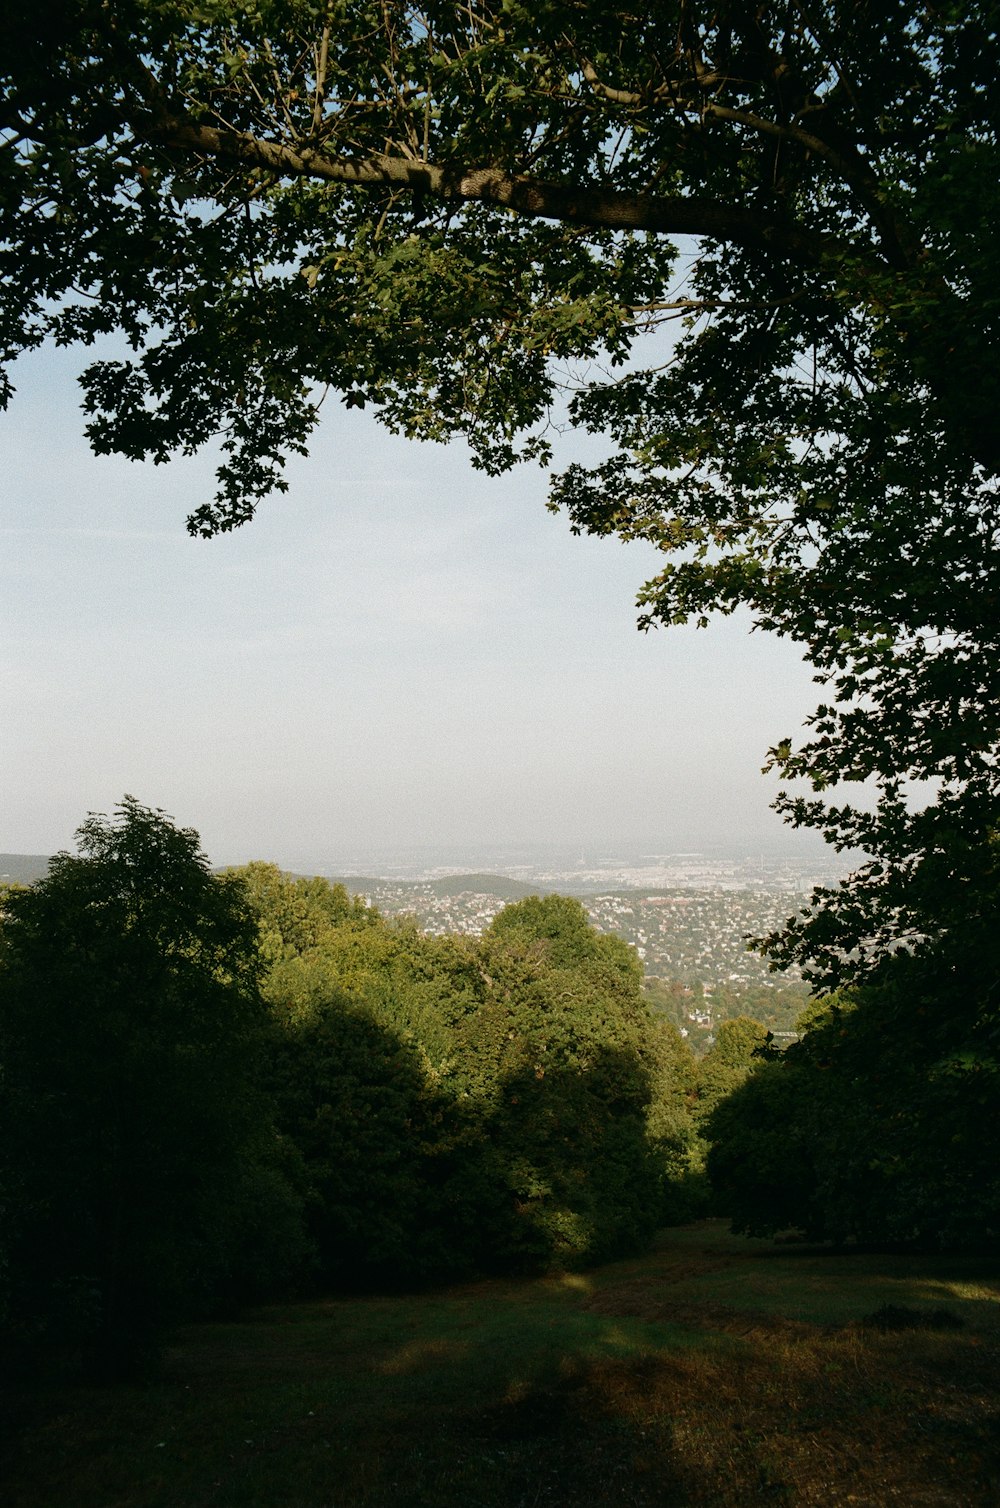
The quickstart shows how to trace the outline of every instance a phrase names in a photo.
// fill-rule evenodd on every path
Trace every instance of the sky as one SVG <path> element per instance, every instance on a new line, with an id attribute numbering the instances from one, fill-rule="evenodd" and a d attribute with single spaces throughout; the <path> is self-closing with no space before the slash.
<path id="1" fill-rule="evenodd" d="M 462 445 L 425 446 L 390 436 L 369 415 L 329 399 L 309 457 L 288 466 L 289 493 L 266 502 L 250 526 L 207 542 L 187 535 L 184 518 L 213 491 L 211 455 L 157 467 L 89 453 L 75 380 L 80 353 L 46 349 L 21 359 L 15 373 L 19 390 L 0 426 L 0 851 L 46 853 L 72 846 L 74 831 L 89 811 L 110 811 L 126 792 L 197 829 L 214 863 L 266 858 L 290 867 L 360 867 L 403 849 L 460 849 L 472 862 L 518 845 L 657 853 L 710 846 L 815 851 L 816 838 L 790 833 L 769 809 L 778 785 L 760 773 L 769 745 L 796 732 L 818 695 L 794 647 L 750 630 L 743 617 L 720 620 L 705 629 L 636 630 L 635 593 L 659 565 L 651 546 L 572 537 L 566 520 L 545 511 L 546 473 L 528 466 L 495 480 L 474 471 Z M 598 458 L 597 441 L 569 435 L 557 459 Z"/>

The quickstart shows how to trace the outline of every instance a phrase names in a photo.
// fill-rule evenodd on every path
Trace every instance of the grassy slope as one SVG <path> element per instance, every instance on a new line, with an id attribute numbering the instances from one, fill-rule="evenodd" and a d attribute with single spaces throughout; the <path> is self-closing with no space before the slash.
<path id="1" fill-rule="evenodd" d="M 511 1508 L 515 1505 L 746 1505 L 751 1504 L 992 1505 L 1000 1501 L 1000 1281 L 982 1260 L 829 1254 L 736 1240 L 715 1222 L 665 1234 L 652 1255 L 587 1274 L 516 1283 L 489 1282 L 419 1297 L 383 1297 L 269 1308 L 239 1323 L 192 1327 L 180 1337 L 161 1381 L 111 1390 L 38 1387 L 11 1398 L 13 1423 L 0 1465 L 6 1508 L 349 1508 Z M 879 1333 L 856 1323 L 886 1302 L 929 1310 L 944 1306 L 966 1321 L 962 1330 Z"/>

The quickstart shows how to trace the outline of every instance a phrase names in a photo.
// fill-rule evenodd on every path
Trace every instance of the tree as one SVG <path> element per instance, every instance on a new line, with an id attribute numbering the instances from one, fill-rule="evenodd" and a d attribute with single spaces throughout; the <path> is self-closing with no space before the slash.
<path id="1" fill-rule="evenodd" d="M 426 1053 L 380 1018 L 376 1011 L 329 990 L 306 1017 L 281 1021 L 275 1034 L 271 1069 L 281 1126 L 300 1156 L 307 1184 L 309 1229 L 317 1254 L 316 1276 L 324 1286 L 336 1288 L 419 1281 L 467 1272 L 472 1264 L 429 1199 L 428 1179 L 448 1133 L 441 1123 L 449 1107 L 434 1083 Z"/>
<path id="2" fill-rule="evenodd" d="M 0 945 L 0 1020 L 2 1155 L 11 1211 L 8 1335 L 23 1343 L 41 1340 L 78 1343 L 103 1370 L 132 1365 L 156 1339 L 165 1320 L 201 1310 L 254 1265 L 259 1218 L 273 1226 L 263 1243 L 288 1241 L 280 1259 L 295 1263 L 295 1204 L 283 1189 L 258 1078 L 265 1016 L 258 989 L 257 927 L 239 884 L 212 876 L 194 833 L 127 796 L 112 818 L 92 814 L 78 831 L 79 853 L 56 855 L 45 880 L 5 896 Z"/>
<path id="3" fill-rule="evenodd" d="M 723 1208 L 739 1231 L 760 1235 L 793 1225 L 813 1239 L 920 1242 L 932 1246 L 994 1246 L 1000 1230 L 1000 1178 L 997 1173 L 995 1124 L 1000 1078 L 1000 1033 L 997 1013 L 1000 943 L 995 925 L 985 925 L 960 940 L 887 960 L 865 985 L 813 1004 L 803 1016 L 801 1041 L 763 1062 L 714 1109 L 707 1126 L 709 1174 Z"/>
<path id="4" fill-rule="evenodd" d="M 471 1007 L 465 975 L 479 977 L 467 939 L 422 937 L 412 925 L 385 922 L 374 908 L 324 880 L 292 878 L 271 865 L 256 863 L 234 872 L 244 883 L 259 924 L 265 968 L 260 990 L 271 1011 L 267 1079 L 275 1096 L 278 1127 L 295 1150 L 306 1196 L 307 1227 L 315 1250 L 314 1278 L 325 1287 L 410 1283 L 465 1275 L 474 1270 L 482 1248 L 482 1133 L 476 1105 L 461 1103 L 449 1073 L 455 1045 L 450 1024 Z"/>
<path id="5" fill-rule="evenodd" d="M 821 983 L 864 972 L 903 942 L 947 935 L 982 903 L 988 834 L 998 823 L 998 402 L 996 241 L 1000 46 L 995 5 L 779 0 L 757 7 L 678 0 L 636 10 L 588 0 L 479 0 L 465 7 L 390 0 L 110 0 L 43 0 L 0 21 L 0 262 L 4 276 L 0 349 L 123 336 L 129 352 L 88 364 L 82 377 L 93 447 L 159 461 L 223 435 L 218 497 L 195 508 L 190 527 L 204 535 L 242 523 L 280 478 L 283 455 L 304 448 L 327 388 L 411 437 L 467 436 L 476 465 L 500 471 L 521 455 L 545 460 L 551 407 L 609 439 L 607 460 L 556 477 L 551 498 L 577 530 L 651 540 L 665 552 L 664 570 L 642 592 L 643 625 L 681 622 L 746 605 L 758 625 L 801 644 L 824 692 L 805 741 L 776 740 L 769 764 L 813 784 L 813 797 L 780 796 L 785 816 L 869 855 L 846 886 L 828 892 L 767 946 L 779 964 L 799 958 Z M 873 811 L 829 791 L 868 779 L 878 791 Z"/>
<path id="6" fill-rule="evenodd" d="M 597 933 L 578 899 L 549 896 L 529 898 L 503 908 L 484 936 L 481 950 L 487 987 L 483 1002 L 459 1030 L 459 1070 L 490 1104 L 489 1141 L 515 1207 L 513 1261 L 578 1263 L 606 1259 L 639 1249 L 658 1226 L 694 1212 L 695 1136 L 686 1097 L 693 1068 L 682 1041 L 663 1023 L 654 1021 L 642 993 L 642 970 L 634 950 L 618 938 Z"/>
<path id="7" fill-rule="evenodd" d="M 407 1281 L 582 1264 L 638 1249 L 657 1225 L 686 1216 L 694 1209 L 694 1135 L 688 1104 L 693 1065 L 676 1031 L 651 1018 L 641 994 L 641 969 L 633 950 L 619 939 L 597 935 L 579 901 L 561 897 L 531 898 L 503 909 L 483 939 L 427 937 L 341 900 L 337 920 L 313 930 L 330 907 L 302 908 L 303 885 L 264 865 L 246 870 L 270 961 L 262 988 L 274 1021 L 269 1066 L 281 1128 L 298 1152 L 304 1172 L 309 1226 L 317 1248 L 320 1280 L 336 1285 Z"/>
<path id="8" fill-rule="evenodd" d="M 767 1048 L 769 1037 L 766 1027 L 751 1017 L 743 1015 L 724 1021 L 718 1026 L 715 1042 L 697 1068 L 697 1114 L 703 1121 L 718 1104 L 740 1086 L 760 1063 L 760 1053 Z"/>

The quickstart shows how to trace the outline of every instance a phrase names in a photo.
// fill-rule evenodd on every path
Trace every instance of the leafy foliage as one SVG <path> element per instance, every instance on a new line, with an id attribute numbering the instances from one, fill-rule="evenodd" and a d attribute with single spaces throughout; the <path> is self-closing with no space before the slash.
<path id="1" fill-rule="evenodd" d="M 92 816 L 79 828 L 79 855 L 60 854 L 34 888 L 6 890 L 0 937 L 0 1009 L 3 1244 L 0 1250 L 0 1333 L 24 1355 L 43 1343 L 76 1347 L 104 1374 L 140 1366 L 170 1321 L 310 1282 L 329 1288 L 423 1282 L 443 1276 L 566 1266 L 638 1249 L 661 1221 L 687 1211 L 694 1138 L 686 1105 L 692 1067 L 678 1036 L 647 1015 L 632 951 L 593 932 L 579 903 L 555 897 L 508 908 L 485 940 L 424 937 L 408 924 L 394 925 L 322 879 L 292 879 L 267 864 L 212 875 L 194 834 L 127 796 L 112 818 Z"/>
<path id="2" fill-rule="evenodd" d="M 980 929 L 977 947 L 959 951 L 941 946 L 890 960 L 870 984 L 815 1005 L 807 1015 L 804 1037 L 779 1057 L 760 1062 L 746 1082 L 716 1108 L 708 1123 L 708 1171 L 737 1229 L 763 1235 L 791 1225 L 818 1239 L 921 1242 L 942 1247 L 994 1242 L 1000 1227 L 1000 1182 L 997 1177 L 994 1127 L 1000 1072 L 997 1006 L 998 952 L 995 925 Z"/>
<path id="3" fill-rule="evenodd" d="M 3 1180 L 9 1192 L 7 1327 L 14 1341 L 74 1339 L 92 1352 L 96 1366 L 113 1369 L 131 1364 L 167 1319 L 276 1277 L 269 1260 L 294 1261 L 296 1221 L 257 1077 L 266 1020 L 257 988 L 259 969 L 254 921 L 239 883 L 213 878 L 194 834 L 127 797 L 112 818 L 92 816 L 79 828 L 79 855 L 58 854 L 46 880 L 6 895 L 0 945 L 0 1027 L 3 1063 Z"/>
<path id="4" fill-rule="evenodd" d="M 296 953 L 275 960 L 264 985 L 275 1025 L 274 1069 L 280 1126 L 300 1152 L 307 1175 L 309 1220 L 323 1281 L 364 1285 L 484 1271 L 524 1270 L 587 1262 L 641 1247 L 658 1224 L 690 1213 L 695 1144 L 689 1110 L 690 1056 L 669 1026 L 652 1021 L 641 995 L 641 972 L 632 949 L 593 930 L 577 900 L 531 897 L 503 910 L 483 940 L 424 937 L 407 925 L 385 924 L 372 910 L 348 911 Z M 254 865 L 251 878 L 264 936 L 270 938 L 305 894 L 304 883 Z M 312 880 L 313 921 L 328 910 L 337 888 Z M 298 936 L 311 938 L 311 922 L 298 918 Z"/>
<path id="5" fill-rule="evenodd" d="M 714 1044 L 698 1065 L 697 1078 L 697 1112 L 699 1120 L 703 1121 L 746 1080 L 761 1053 L 768 1047 L 769 1034 L 762 1024 L 747 1016 L 740 1016 L 720 1023 Z"/>

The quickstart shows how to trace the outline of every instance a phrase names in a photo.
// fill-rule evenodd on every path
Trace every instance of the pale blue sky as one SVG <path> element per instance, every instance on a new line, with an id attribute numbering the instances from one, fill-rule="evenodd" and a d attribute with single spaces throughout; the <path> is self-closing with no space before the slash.
<path id="1" fill-rule="evenodd" d="M 82 438 L 74 354 L 46 350 L 19 363 L 19 394 L 0 422 L 2 682 L 0 850 L 46 852 L 68 844 L 87 810 L 108 810 L 126 791 L 196 827 L 214 860 L 265 857 L 292 865 L 416 844 L 552 843 L 662 849 L 731 841 L 738 846 L 783 840 L 784 829 L 768 808 L 777 787 L 759 774 L 769 743 L 795 732 L 817 693 L 792 647 L 747 631 L 746 620 L 722 620 L 708 630 L 635 631 L 635 593 L 658 559 L 649 547 L 573 538 L 565 521 L 545 512 L 545 474 L 532 467 L 493 481 L 472 470 L 462 447 L 418 446 L 386 435 L 369 416 L 329 401 L 310 458 L 289 467 L 290 493 L 268 502 L 250 527 L 210 542 L 189 539 L 183 520 L 212 490 L 210 458 L 156 467 L 91 456 Z M 586 443 L 570 436 L 563 461 Z"/>

